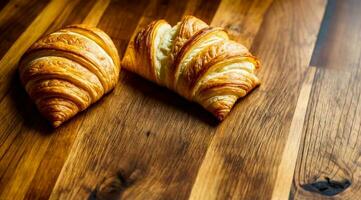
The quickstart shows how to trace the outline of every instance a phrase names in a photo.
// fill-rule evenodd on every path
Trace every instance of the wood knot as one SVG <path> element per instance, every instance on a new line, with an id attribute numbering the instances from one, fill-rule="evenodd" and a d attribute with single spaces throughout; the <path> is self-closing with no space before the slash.
<path id="1" fill-rule="evenodd" d="M 129 174 L 126 173 L 122 170 L 118 171 L 115 175 L 104 179 L 90 194 L 88 198 L 88 200 L 105 200 L 120 199 L 124 190 L 132 185 L 137 180 L 141 177 L 141 171 L 137 169 L 135 170 Z"/>
<path id="2" fill-rule="evenodd" d="M 347 189 L 351 184 L 352 183 L 348 180 L 337 181 L 333 180 L 328 177 L 325 177 L 325 180 L 322 180 L 307 184 L 300 186 L 304 189 L 311 192 L 316 192 L 326 196 L 333 196 Z"/>

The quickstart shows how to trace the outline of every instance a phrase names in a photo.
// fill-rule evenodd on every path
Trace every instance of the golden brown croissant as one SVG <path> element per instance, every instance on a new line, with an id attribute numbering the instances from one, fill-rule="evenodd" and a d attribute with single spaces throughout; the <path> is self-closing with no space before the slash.
<path id="1" fill-rule="evenodd" d="M 261 83 L 255 74 L 256 69 L 260 66 L 258 59 L 253 56 L 246 47 L 229 39 L 227 33 L 220 28 L 209 27 L 206 23 L 192 16 L 186 16 L 176 25 L 172 28 L 165 20 L 158 20 L 153 22 L 139 32 L 131 42 L 122 61 L 122 65 L 127 69 L 161 85 L 170 88 L 191 101 L 195 101 L 201 105 L 216 116 L 219 120 L 223 120 L 238 99 L 244 96 Z"/>
<path id="2" fill-rule="evenodd" d="M 31 46 L 21 59 L 19 66 L 20 79 L 30 97 L 34 100 L 39 111 L 43 115 L 56 127 L 101 98 L 106 93 L 110 91 L 114 87 L 118 80 L 120 69 L 120 61 L 117 50 L 109 36 L 99 29 L 82 25 L 72 25 L 43 37 Z"/>

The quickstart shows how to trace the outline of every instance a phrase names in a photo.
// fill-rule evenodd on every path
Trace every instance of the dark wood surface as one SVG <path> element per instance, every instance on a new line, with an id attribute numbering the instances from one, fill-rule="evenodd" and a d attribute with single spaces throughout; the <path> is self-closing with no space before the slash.
<path id="1" fill-rule="evenodd" d="M 360 159 L 361 89 L 360 49 L 361 39 L 361 2 L 357 0 L 210 0 L 166 0 L 152 1 L 134 0 L 130 1 L 112 0 L 8 0 L 0 3 L 0 199 L 218 199 L 357 199 L 360 195 Z M 195 15 L 213 26 L 225 27 L 233 39 L 246 45 L 263 63 L 259 75 L 262 81 L 262 85 L 237 103 L 230 115 L 220 124 L 200 106 L 188 102 L 169 90 L 160 87 L 124 70 L 121 71 L 120 80 L 114 91 L 92 106 L 55 130 L 40 116 L 19 83 L 16 70 L 18 60 L 28 47 L 39 37 L 66 25 L 76 23 L 86 23 L 99 27 L 111 36 L 122 56 L 125 52 L 128 42 L 135 32 L 154 19 L 163 18 L 174 24 L 187 14 Z"/>

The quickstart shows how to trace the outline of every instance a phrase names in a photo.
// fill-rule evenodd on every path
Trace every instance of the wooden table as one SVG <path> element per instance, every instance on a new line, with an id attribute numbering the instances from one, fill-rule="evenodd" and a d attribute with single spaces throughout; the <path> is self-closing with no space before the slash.
<path id="1" fill-rule="evenodd" d="M 0 9 L 0 199 L 207 199 L 315 199 L 361 199 L 361 64 L 361 0 L 238 0 L 188 0 L 132 1 L 106 0 L 38 0 L 1 0 Z M 28 47 L 40 36 L 72 23 L 85 23 L 98 26 L 112 37 L 121 55 L 123 55 L 128 42 L 136 30 L 155 19 L 164 17 L 173 25 L 186 14 L 195 15 L 213 26 L 225 27 L 233 39 L 245 44 L 263 63 L 259 76 L 262 80 L 262 85 L 245 98 L 238 102 L 227 119 L 220 124 L 200 106 L 190 103 L 173 93 L 124 70 L 115 90 L 90 108 L 55 130 L 40 116 L 19 83 L 16 69 L 18 60 Z"/>

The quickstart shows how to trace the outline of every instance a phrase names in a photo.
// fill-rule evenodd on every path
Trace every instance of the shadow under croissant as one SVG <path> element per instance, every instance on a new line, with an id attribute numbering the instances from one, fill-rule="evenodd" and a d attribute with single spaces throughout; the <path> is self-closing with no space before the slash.
<path id="1" fill-rule="evenodd" d="M 129 87 L 142 93 L 146 96 L 167 105 L 175 108 L 181 112 L 185 112 L 196 119 L 204 122 L 212 126 L 217 126 L 220 122 L 211 114 L 199 105 L 193 102 L 190 102 L 176 93 L 164 87 L 158 85 L 130 72 L 123 70 L 118 84 L 124 84 Z M 105 95 L 100 100 L 89 106 L 86 110 L 79 113 L 67 121 L 60 127 L 54 129 L 51 125 L 38 111 L 35 105 L 26 92 L 20 82 L 18 72 L 17 72 L 12 75 L 11 84 L 12 88 L 10 89 L 9 94 L 12 100 L 13 106 L 22 117 L 24 126 L 33 129 L 42 134 L 51 134 L 56 130 L 75 120 L 87 112 L 90 112 L 108 96 L 111 92 Z"/>
<path id="2" fill-rule="evenodd" d="M 36 107 L 26 92 L 20 81 L 18 71 L 12 75 L 10 86 L 11 84 L 11 87 L 8 95 L 10 96 L 13 108 L 20 114 L 23 119 L 22 121 L 24 126 L 30 129 L 36 130 L 36 132 L 47 135 L 53 132 L 53 129 L 49 122 L 41 116 Z"/>
<path id="3" fill-rule="evenodd" d="M 200 120 L 212 126 L 217 126 L 220 122 L 210 113 L 202 107 L 194 102 L 190 102 L 176 93 L 172 91 L 167 88 L 160 86 L 137 75 L 128 71 L 123 70 L 122 84 L 126 85 L 132 89 L 139 91 L 148 97 L 167 105 L 175 108 L 181 112 L 185 112 L 196 119 L 196 120 Z"/>

